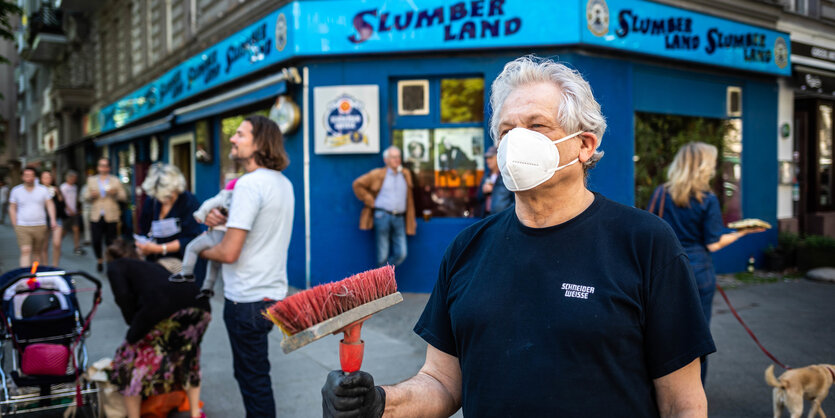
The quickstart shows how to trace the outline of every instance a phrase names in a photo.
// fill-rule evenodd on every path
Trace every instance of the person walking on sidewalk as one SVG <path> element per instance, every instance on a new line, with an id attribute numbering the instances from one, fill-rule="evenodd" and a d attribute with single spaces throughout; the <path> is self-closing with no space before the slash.
<path id="1" fill-rule="evenodd" d="M 390 146 L 383 153 L 385 167 L 374 169 L 356 179 L 352 185 L 355 195 L 364 205 L 360 218 L 360 230 L 374 229 L 376 245 L 376 261 L 378 266 L 389 264 L 396 266 L 402 263 L 407 255 L 407 242 L 406 235 L 415 235 L 416 231 L 415 213 L 412 190 L 413 184 L 411 173 L 402 166 L 401 150 L 394 146 Z"/>
<path id="2" fill-rule="evenodd" d="M 225 224 L 227 231 L 219 244 L 200 253 L 201 257 L 222 263 L 225 301 L 224 320 L 232 349 L 234 374 L 239 386 L 248 418 L 268 418 L 277 416 L 270 374 L 268 335 L 274 325 L 262 316 L 262 312 L 276 301 L 285 298 L 287 291 L 287 256 L 293 223 L 295 198 L 292 184 L 282 172 L 289 164 L 281 132 L 275 122 L 263 116 L 249 116 L 240 125 L 230 140 L 233 146 L 229 156 L 238 161 L 246 172 L 236 183 L 228 218 L 217 209 L 211 210 L 204 221 L 207 226 L 214 227 Z"/>
<path id="3" fill-rule="evenodd" d="M 26 166 L 23 171 L 22 176 L 23 183 L 13 188 L 10 194 L 9 215 L 16 234 L 20 251 L 20 267 L 29 267 L 34 260 L 44 264 L 47 260 L 42 259 L 42 249 L 47 239 L 49 231 L 47 221 L 53 227 L 57 227 L 55 206 L 46 187 L 35 183 L 37 176 L 36 168 Z"/>
<path id="4" fill-rule="evenodd" d="M 9 187 L 6 183 L 4 179 L 0 178 L 0 224 L 5 224 L 5 221 L 8 210 Z"/>
<path id="5" fill-rule="evenodd" d="M 87 178 L 87 194 L 84 198 L 91 202 L 90 221 L 93 248 L 97 261 L 97 271 L 103 271 L 103 251 L 102 242 L 108 247 L 117 236 L 117 227 L 121 214 L 118 202 L 127 202 L 127 193 L 117 178 L 110 174 L 110 164 L 108 158 L 100 158 L 97 162 L 97 175 Z"/>
<path id="6" fill-rule="evenodd" d="M 716 172 L 717 148 L 710 144 L 699 142 L 692 142 L 681 146 L 667 172 L 668 181 L 654 191 L 652 201 L 647 209 L 665 220 L 672 228 L 686 252 L 694 274 L 704 316 L 709 326 L 711 318 L 712 303 L 716 287 L 716 276 L 710 253 L 715 252 L 735 242 L 746 234 L 765 231 L 761 228 L 743 230 L 725 233 L 721 209 L 717 196 L 711 192 L 710 182 Z M 707 372 L 707 356 L 701 358 L 701 381 L 705 384 Z"/>
<path id="7" fill-rule="evenodd" d="M 699 357 L 716 350 L 701 309 L 687 257 L 669 226 L 648 212 L 614 202 L 586 188 L 586 174 L 603 155 L 597 148 L 607 125 L 588 83 L 577 71 L 545 58 L 523 57 L 508 63 L 492 85 L 490 133 L 498 143 L 498 162 L 506 187 L 517 194 L 515 208 L 486 218 L 463 230 L 447 249 L 440 266 L 438 280 L 414 331 L 428 342 L 425 364 L 416 376 L 394 386 L 375 387 L 371 374 L 330 372 L 322 389 L 324 416 L 449 416 L 462 406 L 465 416 L 554 416 L 707 417 L 707 402 L 699 377 Z"/>
<path id="8" fill-rule="evenodd" d="M 39 176 L 41 185 L 47 188 L 55 209 L 56 224 L 48 223 L 49 232 L 43 246 L 41 259 L 45 262 L 49 262 L 49 247 L 51 243 L 53 248 L 52 255 L 52 266 L 57 266 L 60 264 L 61 252 L 61 239 L 63 236 L 63 221 L 65 217 L 65 205 L 64 198 L 59 188 L 55 186 L 54 177 L 51 171 L 43 170 Z"/>
<path id="9" fill-rule="evenodd" d="M 65 182 L 60 185 L 60 191 L 64 198 L 65 208 L 65 213 L 66 217 L 63 221 L 63 231 L 64 235 L 71 230 L 73 235 L 74 254 L 79 255 L 84 255 L 85 253 L 80 244 L 80 228 L 82 220 L 79 212 L 78 187 L 77 183 L 78 175 L 76 171 L 69 169 L 65 175 Z"/>

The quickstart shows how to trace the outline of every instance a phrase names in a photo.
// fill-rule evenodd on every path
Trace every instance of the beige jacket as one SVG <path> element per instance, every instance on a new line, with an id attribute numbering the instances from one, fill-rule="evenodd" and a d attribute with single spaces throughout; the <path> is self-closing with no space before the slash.
<path id="1" fill-rule="evenodd" d="M 360 230 L 367 230 L 373 229 L 374 217 L 373 209 L 376 198 L 382 186 L 386 173 L 386 166 L 372 170 L 356 179 L 353 183 L 353 190 L 358 199 L 366 205 L 362 210 L 360 220 Z M 413 187 L 411 172 L 404 169 L 402 172 L 408 188 L 407 197 L 405 219 L 405 227 L 407 235 L 415 235 L 416 231 L 416 226 L 415 211 L 412 191 Z"/>
<path id="2" fill-rule="evenodd" d="M 90 218 L 91 222 L 98 222 L 101 218 L 103 212 L 105 221 L 111 223 L 119 222 L 120 212 L 118 201 L 127 202 L 127 195 L 125 189 L 116 177 L 112 175 L 107 175 L 107 183 L 109 190 L 105 197 L 100 197 L 99 180 L 100 175 L 90 176 L 87 180 L 87 194 L 84 198 L 92 203 L 90 214 Z"/>

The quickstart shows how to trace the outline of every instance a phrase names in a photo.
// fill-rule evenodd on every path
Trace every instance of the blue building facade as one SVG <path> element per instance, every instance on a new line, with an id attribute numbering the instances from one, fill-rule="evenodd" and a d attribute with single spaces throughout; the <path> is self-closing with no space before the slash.
<path id="1" fill-rule="evenodd" d="M 350 182 L 370 169 L 382 166 L 382 150 L 392 144 L 404 147 L 405 164 L 417 172 L 419 212 L 417 235 L 409 238 L 409 257 L 396 271 L 401 291 L 430 292 L 436 279 L 439 262 L 448 244 L 462 229 L 478 220 L 472 196 L 485 167 L 481 155 L 492 143 L 488 132 L 490 83 L 508 61 L 526 54 L 554 57 L 581 72 L 590 83 L 610 126 L 601 141 L 605 156 L 589 176 L 589 188 L 621 203 L 635 205 L 635 117 L 640 112 L 737 121 L 742 130 L 738 167 L 740 216 L 777 223 L 777 79 L 790 75 L 788 34 L 641 0 L 576 0 L 565 2 L 518 0 L 384 2 L 380 1 L 293 1 L 215 46 L 181 64 L 153 82 L 90 116 L 96 146 L 112 160 L 134 192 L 152 161 L 167 161 L 182 167 L 200 201 L 213 196 L 231 173 L 224 154 L 224 130 L 240 116 L 259 111 L 285 122 L 298 115 L 300 124 L 286 133 L 285 143 L 291 162 L 285 173 L 295 186 L 296 215 L 289 257 L 290 284 L 301 288 L 343 278 L 374 266 L 374 233 L 357 229 L 362 205 L 354 196 Z M 760 257 L 762 249 L 776 241 L 776 230 L 750 236 L 714 256 L 719 272 L 743 271 L 750 256 Z M 461 143 L 473 164 L 450 175 L 442 151 Z M 278 105 L 277 97 L 298 104 L 298 109 Z M 564 18 L 555 26 L 554 15 Z"/>

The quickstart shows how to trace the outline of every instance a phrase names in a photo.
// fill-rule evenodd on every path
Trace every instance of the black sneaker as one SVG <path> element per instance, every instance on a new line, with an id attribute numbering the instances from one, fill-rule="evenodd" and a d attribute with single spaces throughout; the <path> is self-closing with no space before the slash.
<path id="1" fill-rule="evenodd" d="M 100 261 L 98 264 L 97 262 L 97 271 L 99 272 L 103 272 L 103 265 Z"/>
<path id="2" fill-rule="evenodd" d="M 170 282 L 194 282 L 195 280 L 194 276 L 193 274 L 189 274 L 185 275 L 181 273 L 177 273 L 170 276 L 169 279 Z"/>
<path id="3" fill-rule="evenodd" d="M 214 291 L 210 289 L 204 289 L 200 291 L 200 292 L 196 297 L 197 300 L 206 300 L 212 298 L 214 295 Z"/>
<path id="4" fill-rule="evenodd" d="M 85 255 L 86 253 L 83 249 L 79 247 L 74 249 L 74 254 L 81 256 Z"/>

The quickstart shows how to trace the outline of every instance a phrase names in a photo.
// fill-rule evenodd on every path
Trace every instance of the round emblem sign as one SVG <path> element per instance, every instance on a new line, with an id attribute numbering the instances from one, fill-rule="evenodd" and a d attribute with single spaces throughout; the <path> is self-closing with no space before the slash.
<path id="1" fill-rule="evenodd" d="M 282 51 L 286 47 L 287 39 L 287 22 L 284 13 L 280 13 L 277 19 L 275 29 L 275 46 L 278 51 Z"/>
<path id="2" fill-rule="evenodd" d="M 587 28 L 596 36 L 600 37 L 608 33 L 609 27 L 609 10 L 605 0 L 588 0 L 586 8 Z"/>
<path id="3" fill-rule="evenodd" d="M 774 49 L 774 56 L 775 64 L 781 69 L 785 68 L 788 63 L 788 50 L 786 42 L 783 37 L 779 37 L 775 40 Z"/>

